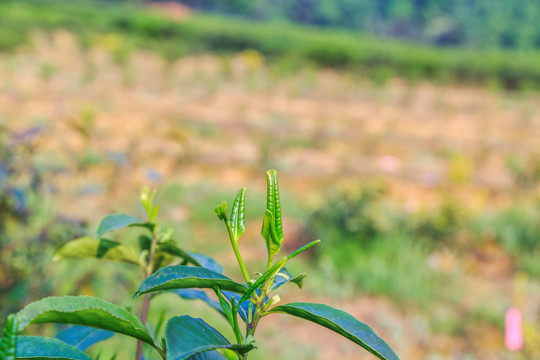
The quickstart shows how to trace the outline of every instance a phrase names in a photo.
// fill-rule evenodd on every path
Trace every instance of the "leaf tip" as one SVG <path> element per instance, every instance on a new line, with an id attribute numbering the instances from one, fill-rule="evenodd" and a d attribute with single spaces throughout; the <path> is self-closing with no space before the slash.
<path id="1" fill-rule="evenodd" d="M 224 200 L 221 204 L 215 207 L 214 212 L 218 217 L 220 220 L 224 220 L 225 222 L 226 218 L 227 202 L 225 201 Z"/>

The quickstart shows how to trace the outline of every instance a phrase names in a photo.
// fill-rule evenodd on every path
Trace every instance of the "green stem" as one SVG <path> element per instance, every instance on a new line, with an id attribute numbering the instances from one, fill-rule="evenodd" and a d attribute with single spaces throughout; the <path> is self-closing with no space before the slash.
<path id="1" fill-rule="evenodd" d="M 232 310 L 232 315 L 233 323 L 231 324 L 233 328 L 237 342 L 240 343 L 244 340 L 243 339 L 238 325 L 237 313 L 238 315 L 238 310 L 234 304 L 233 303 Z"/>
<path id="2" fill-rule="evenodd" d="M 230 241 L 238 263 L 239 265 L 245 280 L 247 284 L 249 284 L 251 279 L 246 268 L 238 248 L 237 241 L 234 235 L 230 224 L 226 218 L 225 217 L 224 221 L 226 225 Z"/>
<path id="3" fill-rule="evenodd" d="M 147 279 L 153 272 L 155 252 L 157 247 L 158 238 L 156 235 L 155 226 L 152 232 L 152 240 L 150 252 L 148 258 L 148 262 L 146 268 L 146 275 Z M 141 315 L 141 321 L 144 326 L 146 323 L 149 307 L 150 302 L 150 298 L 149 294 L 146 294 L 144 300 L 143 307 Z M 141 340 L 138 340 L 137 345 L 136 360 L 142 360 L 143 343 Z M 160 353 L 164 359 L 163 352 L 156 348 Z"/>
<path id="4" fill-rule="evenodd" d="M 267 296 L 264 293 L 264 297 L 260 297 L 260 298 L 257 303 L 256 306 L 254 313 L 253 318 L 248 328 L 247 336 L 254 336 L 256 329 L 262 314 L 261 312 L 264 301 L 264 298 Z"/>
<path id="5" fill-rule="evenodd" d="M 149 294 L 145 294 L 144 302 L 141 317 L 141 321 L 143 325 L 146 323 L 148 313 L 150 297 Z M 137 349 L 136 358 L 137 360 L 141 359 L 142 356 L 143 344 L 141 340 L 139 340 L 137 344 Z"/>
<path id="6" fill-rule="evenodd" d="M 273 265 L 274 256 L 270 256 L 270 252 L 269 250 L 269 255 L 267 265 L 267 270 L 271 268 Z"/>
<path id="7" fill-rule="evenodd" d="M 159 353 L 162 358 L 162 359 L 166 360 L 166 354 L 165 354 L 164 350 L 163 350 L 160 348 L 159 347 L 155 347 L 156 351 Z"/>

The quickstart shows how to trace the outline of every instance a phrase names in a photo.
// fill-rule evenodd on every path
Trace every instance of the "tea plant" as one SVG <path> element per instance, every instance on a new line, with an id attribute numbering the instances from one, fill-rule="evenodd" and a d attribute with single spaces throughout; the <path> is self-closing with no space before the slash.
<path id="1" fill-rule="evenodd" d="M 239 250 L 239 241 L 246 229 L 245 210 L 246 188 L 239 190 L 228 215 L 226 201 L 214 209 L 215 213 L 225 225 L 233 251 L 245 283 L 235 281 L 223 274 L 221 265 L 209 257 L 183 250 L 174 240 L 172 230 L 159 226 L 156 220 L 159 208 L 154 203 L 156 192 L 144 188 L 141 193 L 141 201 L 148 217 L 143 221 L 131 215 L 117 214 L 106 216 L 101 222 L 94 237 L 84 237 L 69 242 L 58 251 L 56 259 L 88 257 L 132 264 L 143 270 L 145 277 L 135 293 L 134 298 L 144 297 L 141 317 L 137 317 L 124 308 L 96 297 L 84 296 L 49 297 L 30 304 L 16 314 L 8 316 L 0 346 L 1 359 L 59 359 L 86 360 L 91 358 L 82 351 L 96 343 L 107 339 L 117 332 L 138 339 L 136 359 L 143 359 L 143 345 L 153 349 L 165 360 L 183 360 L 247 359 L 250 352 L 256 348 L 255 335 L 258 324 L 264 317 L 279 313 L 291 315 L 316 323 L 336 332 L 357 344 L 380 359 L 399 359 L 388 345 L 374 333 L 372 329 L 347 313 L 322 304 L 300 302 L 277 305 L 281 298 L 273 293 L 288 282 L 301 286 L 306 273 L 293 276 L 284 267 L 291 259 L 320 242 L 316 240 L 285 256 L 278 255 L 284 239 L 279 191 L 276 170 L 269 170 L 267 174 L 267 203 L 261 234 L 265 241 L 268 254 L 266 269 L 255 276 L 246 267 Z M 173 291 L 184 299 L 200 299 L 224 316 L 232 328 L 235 338 L 232 342 L 203 320 L 185 315 L 170 318 L 165 325 L 164 337 L 158 338 L 161 325 L 157 325 L 152 335 L 145 325 L 152 300 L 158 293 Z M 127 227 L 141 227 L 145 233 L 139 240 L 139 251 L 124 244 L 104 238 L 109 232 Z M 74 325 L 57 334 L 56 338 L 18 335 L 30 325 L 43 323 L 61 323 Z M 217 301 L 210 298 L 201 288 L 214 291 Z"/>

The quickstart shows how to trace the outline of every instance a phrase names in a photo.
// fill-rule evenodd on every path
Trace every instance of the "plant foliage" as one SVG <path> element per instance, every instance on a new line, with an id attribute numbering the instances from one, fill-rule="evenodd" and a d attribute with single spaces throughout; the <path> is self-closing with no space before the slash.
<path id="1" fill-rule="evenodd" d="M 136 359 L 143 359 L 143 343 L 167 360 L 225 359 L 224 351 L 242 360 L 247 359 L 250 352 L 256 348 L 255 332 L 260 321 L 266 316 L 279 313 L 295 316 L 323 326 L 349 339 L 380 359 L 393 360 L 399 359 L 392 350 L 370 327 L 344 312 L 323 304 L 293 303 L 277 306 L 280 296 L 269 294 L 290 282 L 301 287 L 305 273 L 293 276 L 284 266 L 297 255 L 318 244 L 318 240 L 305 245 L 288 255 L 279 255 L 284 240 L 277 172 L 271 169 L 267 174 L 268 193 L 262 233 L 268 248 L 267 268 L 259 273 L 247 271 L 238 246 L 240 238 L 246 229 L 245 214 L 245 188 L 240 190 L 234 201 L 230 216 L 225 201 L 214 210 L 217 216 L 225 224 L 230 242 L 245 282 L 237 282 L 221 273 L 223 268 L 214 260 L 202 255 L 185 251 L 172 238 L 172 231 L 160 227 L 156 220 L 158 208 L 154 203 L 155 193 L 143 188 L 141 199 L 148 218 L 143 221 L 130 215 L 109 215 L 103 219 L 94 238 L 75 239 L 59 250 L 56 259 L 79 257 L 93 257 L 99 260 L 108 260 L 138 265 L 147 274 L 133 298 L 144 296 L 143 310 L 140 319 L 125 308 L 95 297 L 79 296 L 49 297 L 30 304 L 8 319 L 0 345 L 1 359 L 62 359 L 85 360 L 90 359 L 83 350 L 118 333 L 138 340 Z M 146 321 L 154 295 L 167 291 L 177 293 L 180 298 L 190 300 L 199 299 L 220 312 L 229 322 L 235 336 L 232 341 L 203 320 L 185 315 L 172 317 L 166 323 L 164 337 L 159 339 L 148 332 Z M 146 239 L 142 239 L 140 253 L 126 245 L 103 239 L 104 234 L 130 226 L 141 226 L 148 233 Z M 54 338 L 19 336 L 29 325 L 44 323 L 58 323 L 74 325 L 63 330 Z M 177 259 L 164 262 L 157 260 L 165 253 Z M 214 291 L 217 300 L 211 298 L 200 288 Z M 238 316 L 244 321 L 245 327 L 239 325 Z"/>

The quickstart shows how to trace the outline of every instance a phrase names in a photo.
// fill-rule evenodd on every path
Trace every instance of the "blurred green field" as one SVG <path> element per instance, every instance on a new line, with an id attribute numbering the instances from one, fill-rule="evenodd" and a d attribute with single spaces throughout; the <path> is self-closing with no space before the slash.
<path id="1" fill-rule="evenodd" d="M 45 295 L 92 294 L 129 307 L 131 296 L 140 279 L 118 264 L 97 268 L 92 260 L 50 263 L 54 250 L 73 237 L 93 233 L 101 216 L 111 212 L 142 212 L 136 197 L 142 185 L 157 187 L 162 222 L 173 227 L 182 245 L 215 256 L 235 279 L 240 274 L 233 264 L 225 235 L 212 209 L 223 200 L 231 201 L 238 188 L 248 186 L 247 231 L 240 248 L 251 270 L 264 267 L 258 259 L 267 250 L 259 234 L 264 207 L 265 169 L 276 168 L 280 174 L 285 219 L 286 251 L 318 237 L 323 241 L 318 250 L 293 265 L 292 272 L 308 271 L 304 292 L 290 288 L 282 297 L 285 302 L 312 299 L 344 308 L 373 327 L 405 359 L 531 359 L 538 358 L 540 269 L 540 166 L 537 147 L 540 105 L 536 91 L 537 55 L 506 52 L 483 53 L 438 49 L 371 39 L 350 33 L 316 30 L 290 25 L 252 23 L 194 14 L 179 22 L 152 11 L 118 5 L 99 9 L 86 3 L 1 2 L 0 6 L 0 153 L 1 316 Z M 272 340 L 259 346 L 281 359 L 357 359 L 363 356 L 354 346 L 325 331 L 277 317 L 260 330 Z M 525 349 L 510 354 L 503 345 L 503 313 L 512 304 L 524 310 Z M 185 312 L 202 315 L 219 328 L 227 325 L 200 304 L 188 303 L 166 294 L 155 305 L 173 315 Z M 122 346 L 125 338 L 115 337 L 102 347 Z M 119 235 L 131 235 L 135 244 L 137 231 L 129 230 Z M 141 301 L 134 301 L 134 313 L 140 312 Z M 118 358 L 129 358 L 134 351 L 126 350 Z M 502 88 L 522 88 L 527 91 L 507 91 Z"/>
<path id="2" fill-rule="evenodd" d="M 121 39 L 115 50 L 115 55 L 120 62 L 134 48 L 142 47 L 162 54 L 166 59 L 173 60 L 188 54 L 212 52 L 217 53 L 228 53 L 251 49 L 257 50 L 266 56 L 283 59 L 290 71 L 308 65 L 346 69 L 383 83 L 396 76 L 415 82 L 424 79 L 445 83 L 483 84 L 491 87 L 524 90 L 536 89 L 540 80 L 540 52 L 532 50 L 513 51 L 492 49 L 478 50 L 454 48 L 438 48 L 410 43 L 381 39 L 360 33 L 304 27 L 281 22 L 261 23 L 238 19 L 196 14 L 177 20 L 166 16 L 168 10 L 152 11 L 121 3 L 104 3 L 101 7 L 94 2 L 82 1 L 71 2 L 30 0 L 26 1 L 5 1 L 0 4 L 0 49 L 11 49 L 27 41 L 30 30 L 35 28 L 50 29 L 62 28 L 76 33 L 87 47 L 95 42 L 100 36 L 111 33 L 119 35 Z"/>

